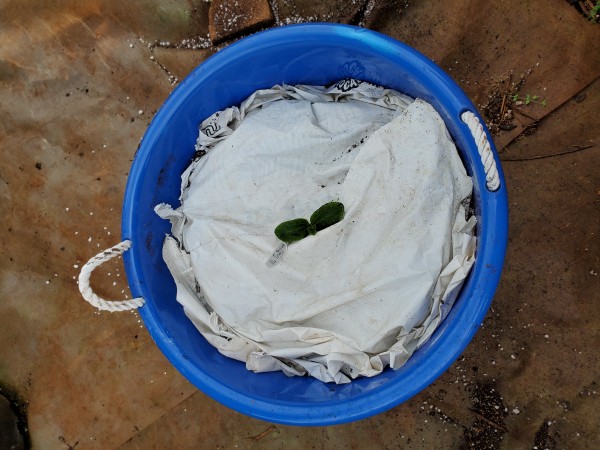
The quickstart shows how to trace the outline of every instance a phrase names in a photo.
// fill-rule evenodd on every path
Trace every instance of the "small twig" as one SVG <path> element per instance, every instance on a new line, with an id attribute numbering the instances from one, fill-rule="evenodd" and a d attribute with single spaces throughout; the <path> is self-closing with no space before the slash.
<path id="1" fill-rule="evenodd" d="M 505 93 L 504 93 L 502 102 L 501 106 L 500 115 L 500 120 L 503 120 L 505 113 L 506 102 L 507 98 L 507 94 Z"/>
<path id="2" fill-rule="evenodd" d="M 508 430 L 505 426 L 498 424 L 495 422 L 487 418 L 475 410 L 470 408 L 466 408 L 474 414 L 480 419 L 487 423 L 489 425 L 498 430 L 506 433 Z"/>
<path id="3" fill-rule="evenodd" d="M 578 152 L 584 150 L 595 147 L 595 145 L 590 145 L 586 146 L 580 147 L 574 149 L 547 155 L 541 155 L 529 157 L 515 158 L 501 158 L 501 161 L 527 161 L 532 160 L 549 158 Z"/>
<path id="4" fill-rule="evenodd" d="M 513 108 L 513 111 L 526 117 L 534 121 L 534 122 L 538 122 L 538 119 L 536 119 L 533 117 L 525 113 L 521 110 L 518 108 Z"/>
<path id="5" fill-rule="evenodd" d="M 249 437 L 245 438 L 247 440 L 258 441 L 268 434 L 276 429 L 276 427 L 274 426 L 272 426 L 266 430 L 258 435 L 253 437 Z"/>
<path id="6" fill-rule="evenodd" d="M 75 448 L 79 443 L 79 441 L 76 441 L 74 445 L 72 446 L 69 444 L 63 436 L 59 436 L 58 438 L 61 443 L 65 444 L 68 448 L 68 450 L 75 450 Z"/>

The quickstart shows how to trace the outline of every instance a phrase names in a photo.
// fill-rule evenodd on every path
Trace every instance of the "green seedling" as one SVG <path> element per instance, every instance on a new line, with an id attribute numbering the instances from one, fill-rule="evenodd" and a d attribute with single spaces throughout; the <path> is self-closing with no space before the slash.
<path id="1" fill-rule="evenodd" d="M 591 8 L 589 13 L 588 18 L 591 22 L 595 24 L 598 23 L 597 17 L 600 16 L 600 0 L 597 0 L 595 5 Z"/>
<path id="2" fill-rule="evenodd" d="M 522 102 L 526 105 L 531 105 L 529 104 L 535 103 L 539 104 L 545 107 L 547 104 L 547 102 L 545 98 L 540 100 L 540 97 L 537 95 L 526 94 L 525 96 L 521 96 L 520 94 L 516 93 L 511 96 L 511 100 L 514 102 L 520 101 Z"/>
<path id="3" fill-rule="evenodd" d="M 295 219 L 281 223 L 275 229 L 275 235 L 282 241 L 288 244 L 298 241 L 310 235 L 314 235 L 318 232 L 339 222 L 343 219 L 345 213 L 343 203 L 332 201 L 318 208 L 310 217 L 310 222 L 302 218 Z"/>

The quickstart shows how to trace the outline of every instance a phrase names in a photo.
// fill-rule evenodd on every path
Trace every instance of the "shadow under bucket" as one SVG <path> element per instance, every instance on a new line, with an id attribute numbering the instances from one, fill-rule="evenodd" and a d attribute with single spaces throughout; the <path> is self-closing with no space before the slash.
<path id="1" fill-rule="evenodd" d="M 133 242 L 132 248 L 123 255 L 131 293 L 146 300 L 140 312 L 148 331 L 167 358 L 187 379 L 209 396 L 235 410 L 267 421 L 295 425 L 324 425 L 348 422 L 377 414 L 408 400 L 439 377 L 465 348 L 482 322 L 498 284 L 506 250 L 508 217 L 506 191 L 498 159 L 492 144 L 492 154 L 498 169 L 499 187 L 492 191 L 487 186 L 484 165 L 472 133 L 460 115 L 469 110 L 483 123 L 474 106 L 458 86 L 438 67 L 420 53 L 384 35 L 357 27 L 333 24 L 302 24 L 273 29 L 243 39 L 212 56 L 182 81 L 155 116 L 144 137 L 131 167 L 125 194 L 122 221 L 122 237 Z M 163 202 L 179 207 L 180 176 L 192 160 L 199 123 L 214 112 L 239 103 L 256 90 L 282 83 L 324 85 L 346 77 L 352 77 L 388 87 L 431 103 L 442 117 L 459 150 L 467 171 L 473 177 L 478 239 L 476 261 L 449 315 L 423 347 L 416 351 L 404 366 L 397 370 L 388 369 L 374 378 L 359 378 L 348 384 L 338 385 L 306 377 L 287 377 L 281 372 L 255 374 L 247 370 L 244 364 L 223 356 L 202 337 L 177 302 L 175 284 L 161 256 L 163 239 L 170 230 L 169 224 L 154 213 L 154 205 Z M 491 138 L 484 126 L 484 137 Z"/>

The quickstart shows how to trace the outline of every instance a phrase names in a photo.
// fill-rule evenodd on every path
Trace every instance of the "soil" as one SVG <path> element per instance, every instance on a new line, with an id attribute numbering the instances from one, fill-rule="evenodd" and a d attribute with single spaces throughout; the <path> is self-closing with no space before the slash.
<path id="1" fill-rule="evenodd" d="M 486 120 L 487 125 L 491 133 L 495 133 L 499 131 L 510 131 L 517 127 L 514 122 L 515 114 L 523 114 L 519 109 L 515 110 L 514 106 L 522 106 L 516 104 L 518 100 L 513 100 L 515 95 L 518 96 L 527 76 L 531 71 L 515 77 L 513 73 L 505 77 L 498 78 L 492 82 L 488 91 L 487 101 L 482 107 L 482 112 Z"/>
<path id="2" fill-rule="evenodd" d="M 461 450 L 472 449 L 481 450 L 485 449 L 494 450 L 500 448 L 500 444 L 502 440 L 502 436 L 508 431 L 504 423 L 504 419 L 508 414 L 508 409 L 503 402 L 502 397 L 498 391 L 495 383 L 487 383 L 481 384 L 477 383 L 473 391 L 472 396 L 473 407 L 469 409 L 475 417 L 475 420 L 471 426 L 465 429 L 463 440 L 460 447 Z"/>
<path id="3" fill-rule="evenodd" d="M 26 450 L 32 447 L 29 436 L 27 420 L 27 402 L 21 399 L 19 395 L 14 391 L 6 386 L 0 385 L 0 397 L 7 400 L 10 406 L 10 411 L 2 411 L 2 431 L 3 435 L 0 438 L 1 445 L 8 445 L 12 449 L 18 450 L 22 449 Z M 8 426 L 14 427 L 16 421 L 16 432 L 12 433 Z M 7 420 L 13 421 L 12 424 L 7 423 Z M 10 442 L 5 441 L 7 438 Z"/>

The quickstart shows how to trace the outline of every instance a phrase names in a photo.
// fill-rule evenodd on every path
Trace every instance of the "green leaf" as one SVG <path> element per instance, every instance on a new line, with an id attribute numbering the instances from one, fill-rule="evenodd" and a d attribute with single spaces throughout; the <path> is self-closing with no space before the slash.
<path id="1" fill-rule="evenodd" d="M 311 226 L 307 219 L 299 218 L 280 223 L 274 230 L 275 235 L 282 241 L 288 244 L 301 240 L 309 235 L 309 229 Z"/>
<path id="2" fill-rule="evenodd" d="M 547 104 L 546 99 L 543 99 L 541 103 L 541 105 L 545 107 Z"/>
<path id="3" fill-rule="evenodd" d="M 343 204 L 339 202 L 332 202 L 327 203 L 319 208 L 311 215 L 310 220 L 311 224 L 315 227 L 316 231 L 319 231 L 329 227 L 337 223 L 343 219 L 345 213 Z"/>

